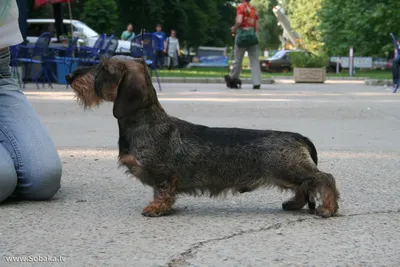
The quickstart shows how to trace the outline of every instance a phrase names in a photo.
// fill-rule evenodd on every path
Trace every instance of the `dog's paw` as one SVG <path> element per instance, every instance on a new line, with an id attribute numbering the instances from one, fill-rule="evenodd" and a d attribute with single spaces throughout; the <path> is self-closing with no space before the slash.
<path id="1" fill-rule="evenodd" d="M 319 206 L 316 210 L 316 215 L 320 216 L 324 218 L 328 218 L 334 216 L 335 214 L 335 213 L 328 209 L 322 206 Z"/>
<path id="2" fill-rule="evenodd" d="M 155 209 L 151 206 L 147 206 L 149 207 L 144 208 L 141 214 L 142 215 L 146 217 L 159 217 L 169 215 L 173 213 L 173 209 L 167 210 L 159 210 Z"/>
<path id="3" fill-rule="evenodd" d="M 163 215 L 162 212 L 159 212 L 151 210 L 143 210 L 141 214 L 142 215 L 146 217 L 159 217 Z"/>

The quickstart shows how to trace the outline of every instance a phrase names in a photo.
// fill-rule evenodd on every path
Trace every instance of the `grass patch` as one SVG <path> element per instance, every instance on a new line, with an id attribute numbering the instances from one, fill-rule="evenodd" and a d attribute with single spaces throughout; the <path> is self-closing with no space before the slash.
<path id="1" fill-rule="evenodd" d="M 189 69 L 167 70 L 160 70 L 159 72 L 161 77 L 188 77 L 207 78 L 222 77 L 230 72 L 228 68 L 191 68 Z M 250 70 L 244 70 L 242 73 L 241 77 L 246 78 L 250 78 L 251 74 Z M 270 76 L 264 76 L 264 74 L 263 73 L 263 77 L 272 77 Z"/>
<path id="2" fill-rule="evenodd" d="M 208 78 L 221 78 L 225 75 L 229 73 L 229 68 L 193 68 L 189 69 L 167 70 L 159 70 L 160 77 L 185 77 Z M 357 70 L 354 77 L 358 77 L 376 79 L 392 79 L 392 74 L 390 70 Z M 267 73 L 263 72 L 262 75 L 263 78 L 270 78 L 278 76 L 293 76 L 293 73 Z M 340 74 L 332 73 L 327 73 L 327 77 L 349 77 L 349 73 L 347 70 L 343 70 Z M 243 70 L 240 78 L 251 78 L 251 70 Z"/>

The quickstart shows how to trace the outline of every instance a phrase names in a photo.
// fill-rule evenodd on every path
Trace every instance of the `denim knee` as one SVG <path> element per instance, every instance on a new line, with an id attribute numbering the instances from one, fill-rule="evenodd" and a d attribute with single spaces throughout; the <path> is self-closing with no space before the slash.
<path id="1" fill-rule="evenodd" d="M 5 169 L 1 167 L 3 167 L 0 163 L 0 203 L 6 199 L 10 196 L 11 196 L 16 187 L 17 183 L 17 177 L 16 173 L 14 169 Z"/>
<path id="2" fill-rule="evenodd" d="M 17 175 L 13 161 L 11 157 L 1 144 L 0 145 L 0 202 L 1 202 L 8 198 L 14 191 L 17 185 Z"/>
<path id="3" fill-rule="evenodd" d="M 34 161 L 26 162 L 21 169 L 17 187 L 15 191 L 15 196 L 22 199 L 29 200 L 46 200 L 51 198 L 58 192 L 61 187 L 62 165 L 56 150 L 54 155 L 47 154 L 42 158 L 38 158 Z"/>

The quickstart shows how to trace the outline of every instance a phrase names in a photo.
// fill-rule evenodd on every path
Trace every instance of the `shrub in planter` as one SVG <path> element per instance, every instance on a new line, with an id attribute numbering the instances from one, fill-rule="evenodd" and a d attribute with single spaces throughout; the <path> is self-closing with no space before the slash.
<path id="1" fill-rule="evenodd" d="M 329 56 L 322 52 L 318 55 L 312 54 L 308 52 L 290 52 L 290 60 L 292 67 L 294 70 L 294 78 L 295 82 L 314 82 L 321 83 L 325 82 L 326 78 L 326 69 L 329 64 Z"/>

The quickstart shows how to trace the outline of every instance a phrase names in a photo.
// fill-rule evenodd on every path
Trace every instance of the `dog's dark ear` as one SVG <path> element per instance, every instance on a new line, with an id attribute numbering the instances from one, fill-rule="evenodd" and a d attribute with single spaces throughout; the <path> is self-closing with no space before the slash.
<path id="1" fill-rule="evenodd" d="M 124 64 L 118 63 L 113 62 L 112 64 L 108 63 L 100 63 L 99 69 L 96 75 L 94 84 L 94 88 L 97 95 L 101 98 L 107 100 L 111 97 L 117 95 L 117 89 L 126 71 Z"/>
<path id="2" fill-rule="evenodd" d="M 113 114 L 115 118 L 120 119 L 125 117 L 131 116 L 144 105 L 145 99 L 139 84 L 135 84 L 133 80 L 128 76 L 124 77 L 119 86 L 117 96 L 114 103 L 113 110 Z"/>
<path id="3" fill-rule="evenodd" d="M 156 102 L 152 96 L 152 86 L 151 79 L 147 71 L 147 66 L 134 61 L 127 61 L 126 64 L 127 71 L 120 84 L 118 89 L 118 93 L 116 97 L 114 105 L 113 110 L 114 117 L 118 119 L 126 117 L 132 116 L 139 110 L 146 107 L 150 106 Z"/>

